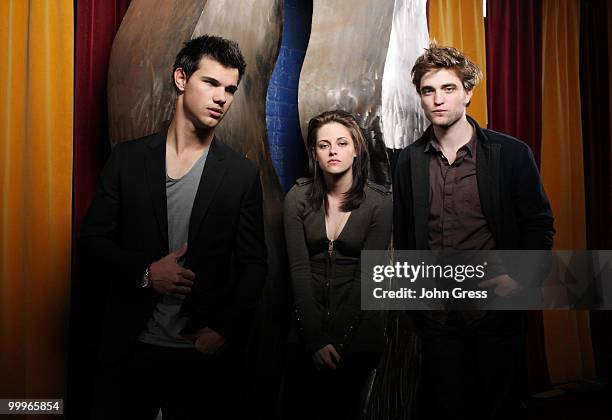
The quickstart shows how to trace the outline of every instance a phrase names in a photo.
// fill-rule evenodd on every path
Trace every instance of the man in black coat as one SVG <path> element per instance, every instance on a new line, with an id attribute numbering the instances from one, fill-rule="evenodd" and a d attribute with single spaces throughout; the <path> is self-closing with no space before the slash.
<path id="1" fill-rule="evenodd" d="M 473 91 L 481 76 L 478 67 L 457 49 L 432 44 L 417 60 L 412 70 L 413 82 L 420 96 L 423 109 L 431 124 L 420 139 L 402 151 L 397 162 L 394 181 L 394 246 L 399 250 L 547 250 L 552 248 L 554 230 L 551 208 L 544 191 L 532 153 L 526 144 L 507 135 L 480 128 L 475 120 L 465 114 Z M 427 418 L 497 418 L 513 406 L 520 363 L 524 350 L 524 313 L 517 311 L 434 311 L 413 313 L 417 329 L 422 341 L 423 362 L 422 415 Z M 505 272 L 480 284 L 499 297 L 519 294 L 525 285 Z"/>
<path id="2" fill-rule="evenodd" d="M 241 404 L 233 383 L 245 343 L 249 322 L 259 298 L 267 270 L 262 207 L 262 191 L 257 166 L 214 137 L 215 129 L 231 106 L 246 65 L 237 43 L 222 38 L 206 35 L 187 42 L 177 56 L 173 67 L 173 81 L 177 93 L 175 113 L 168 128 L 159 133 L 116 145 L 103 171 L 100 186 L 82 226 L 78 245 L 86 258 L 89 275 L 109 284 L 107 301 L 100 339 L 101 366 L 94 406 L 94 418 L 133 418 L 154 419 L 161 408 L 164 419 L 232 418 L 231 408 Z"/>

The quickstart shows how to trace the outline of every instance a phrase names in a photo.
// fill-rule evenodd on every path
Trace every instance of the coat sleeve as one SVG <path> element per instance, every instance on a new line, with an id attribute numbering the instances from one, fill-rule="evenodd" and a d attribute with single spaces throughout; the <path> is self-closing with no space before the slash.
<path id="1" fill-rule="evenodd" d="M 523 250 L 548 250 L 552 249 L 555 231 L 552 210 L 548 199 L 545 193 L 533 154 L 527 145 L 523 145 L 518 160 L 518 164 L 514 175 L 513 194 L 514 211 L 519 229 L 519 248 Z M 515 279 L 524 286 L 534 288 L 539 288 L 550 272 L 552 262 L 550 254 L 534 253 L 524 253 L 520 265 L 506 264 L 508 268 L 507 272 Z"/>
<path id="2" fill-rule="evenodd" d="M 517 179 L 514 183 L 513 200 L 515 204 L 515 212 L 520 232 L 520 248 L 528 250 L 552 250 L 554 231 L 553 225 L 554 221 L 550 204 L 543 187 L 533 155 L 529 147 L 525 145 L 521 154 L 515 175 Z"/>
<path id="3" fill-rule="evenodd" d="M 80 229 L 78 244 L 78 248 L 88 271 L 113 281 L 121 281 L 121 287 L 126 291 L 138 291 L 145 293 L 150 291 L 140 287 L 142 276 L 147 266 L 153 261 L 153 257 L 134 250 L 128 250 L 122 247 L 119 242 L 119 237 L 121 202 L 121 177 L 120 173 L 122 144 L 118 144 L 114 148 L 102 172 L 99 187 L 91 205 L 88 210 Z"/>
<path id="4" fill-rule="evenodd" d="M 305 230 L 303 217 L 304 203 L 297 198 L 300 194 L 296 185 L 286 196 L 284 206 L 284 224 L 291 279 L 291 283 L 294 299 L 294 310 L 301 335 L 309 351 L 316 351 L 324 347 L 332 342 L 328 335 L 321 330 L 322 309 L 314 299 L 312 288 L 312 279 L 310 258 L 305 235 Z"/>
<path id="5" fill-rule="evenodd" d="M 410 173 L 406 156 L 407 150 L 404 150 L 401 154 L 396 167 L 394 175 L 393 184 L 393 239 L 394 249 L 401 250 L 414 249 L 414 230 L 410 227 L 413 223 L 413 215 L 406 210 L 412 209 L 412 200 L 410 180 Z"/>

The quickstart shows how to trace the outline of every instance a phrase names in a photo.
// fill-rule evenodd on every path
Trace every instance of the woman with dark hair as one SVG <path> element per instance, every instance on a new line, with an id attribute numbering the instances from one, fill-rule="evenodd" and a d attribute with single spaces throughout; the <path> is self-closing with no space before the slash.
<path id="1" fill-rule="evenodd" d="M 284 208 L 284 221 L 294 300 L 295 321 L 289 341 L 287 371 L 285 387 L 285 414 L 287 419 L 358 419 L 363 401 L 361 393 L 371 372 L 377 365 L 384 343 L 384 317 L 380 311 L 361 311 L 360 280 L 360 250 L 385 250 L 389 247 L 392 218 L 392 202 L 390 193 L 384 188 L 368 181 L 368 153 L 363 134 L 353 115 L 343 111 L 327 111 L 311 119 L 308 128 L 308 146 L 313 179 L 299 179 L 286 196 Z"/>

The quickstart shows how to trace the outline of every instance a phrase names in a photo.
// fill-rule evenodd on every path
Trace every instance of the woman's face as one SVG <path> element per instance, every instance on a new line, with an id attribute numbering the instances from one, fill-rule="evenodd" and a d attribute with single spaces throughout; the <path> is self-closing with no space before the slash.
<path id="1" fill-rule="evenodd" d="M 343 124 L 332 122 L 322 126 L 317 130 L 314 154 L 320 168 L 325 173 L 336 175 L 345 174 L 348 170 L 352 175 L 352 167 L 353 161 L 356 156 L 355 146 L 349 130 Z"/>

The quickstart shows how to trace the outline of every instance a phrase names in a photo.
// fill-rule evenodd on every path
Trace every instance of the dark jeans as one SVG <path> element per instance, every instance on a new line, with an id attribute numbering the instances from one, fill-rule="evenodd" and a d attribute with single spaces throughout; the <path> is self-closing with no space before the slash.
<path id="1" fill-rule="evenodd" d="M 479 319 L 471 319 L 455 312 L 442 324 L 424 314 L 417 315 L 417 327 L 422 340 L 423 384 L 419 418 L 430 419 L 490 419 L 511 418 L 520 403 L 523 367 L 525 313 L 517 311 L 491 311 Z"/>
<path id="2" fill-rule="evenodd" d="M 332 371 L 318 371 L 315 367 L 310 354 L 306 352 L 300 343 L 289 343 L 287 354 L 287 366 L 283 407 L 284 414 L 283 419 L 290 420 L 317 420 L 322 419 L 347 420 L 359 419 L 360 413 L 364 403 L 364 388 L 371 372 L 376 368 L 380 358 L 380 353 L 350 353 L 344 354 L 336 370 Z"/>
<path id="3" fill-rule="evenodd" d="M 232 383 L 236 369 L 231 356 L 226 352 L 216 355 L 205 355 L 193 349 L 177 349 L 137 343 L 132 357 L 115 365 L 101 367 L 96 383 L 95 399 L 92 419 L 107 419 L 154 420 L 159 410 L 162 410 L 163 420 L 190 419 L 235 419 L 238 414 L 233 410 L 238 406 L 242 395 Z"/>

